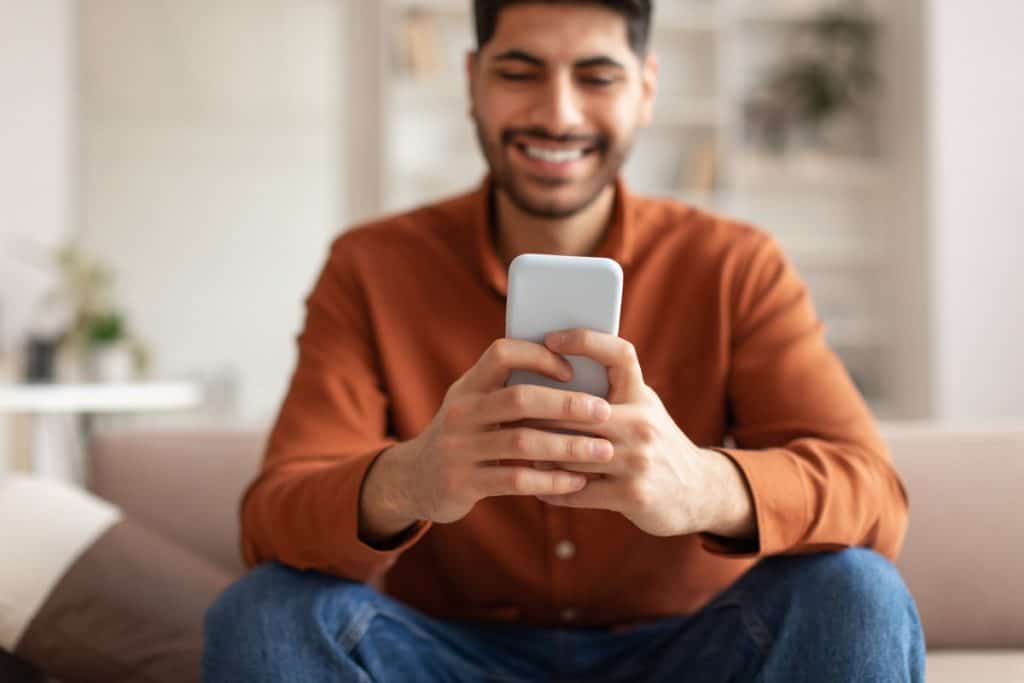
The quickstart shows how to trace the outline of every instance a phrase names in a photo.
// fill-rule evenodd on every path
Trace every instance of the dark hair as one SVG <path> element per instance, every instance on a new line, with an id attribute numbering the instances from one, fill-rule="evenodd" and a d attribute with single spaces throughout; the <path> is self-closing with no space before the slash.
<path id="1" fill-rule="evenodd" d="M 649 41 L 653 0 L 474 0 L 474 13 L 478 48 L 483 47 L 494 35 L 501 11 L 509 6 L 531 2 L 542 4 L 591 5 L 601 6 L 619 13 L 626 19 L 628 41 L 631 48 L 637 55 L 642 56 L 646 54 Z"/>

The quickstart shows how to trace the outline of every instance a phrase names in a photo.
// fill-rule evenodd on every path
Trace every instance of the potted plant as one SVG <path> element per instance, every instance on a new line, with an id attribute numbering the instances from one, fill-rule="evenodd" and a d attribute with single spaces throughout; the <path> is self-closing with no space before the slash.
<path id="1" fill-rule="evenodd" d="M 145 351 L 142 345 L 128 333 L 122 315 L 112 310 L 87 319 L 85 323 L 85 372 L 88 379 L 99 382 L 128 382 L 134 380 L 144 371 L 146 364 Z"/>
<path id="2" fill-rule="evenodd" d="M 130 382 L 141 376 L 148 367 L 147 351 L 141 341 L 131 333 L 123 315 L 113 303 L 112 288 L 114 277 L 112 272 L 97 261 L 85 255 L 76 244 L 69 244 L 59 249 L 55 255 L 60 278 L 59 285 L 49 293 L 44 301 L 48 306 L 58 305 L 70 311 L 70 321 L 60 339 L 61 352 L 72 359 L 78 374 L 85 380 L 99 382 Z"/>
<path id="3" fill-rule="evenodd" d="M 850 147 L 863 147 L 864 140 L 855 140 L 859 119 L 869 115 L 879 78 L 875 63 L 877 25 L 857 2 L 825 11 L 801 26 L 791 44 L 791 53 L 786 61 L 773 71 L 751 91 L 745 103 L 748 135 L 762 146 L 778 152 L 791 145 L 848 152 Z"/>

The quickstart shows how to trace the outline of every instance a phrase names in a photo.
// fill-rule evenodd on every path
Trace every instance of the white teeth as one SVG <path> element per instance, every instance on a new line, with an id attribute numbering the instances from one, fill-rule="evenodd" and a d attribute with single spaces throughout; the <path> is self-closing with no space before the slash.
<path id="1" fill-rule="evenodd" d="M 525 149 L 528 156 L 550 163 L 566 163 L 578 160 L 583 157 L 584 153 L 583 149 L 567 150 L 556 150 L 539 148 L 526 145 Z"/>

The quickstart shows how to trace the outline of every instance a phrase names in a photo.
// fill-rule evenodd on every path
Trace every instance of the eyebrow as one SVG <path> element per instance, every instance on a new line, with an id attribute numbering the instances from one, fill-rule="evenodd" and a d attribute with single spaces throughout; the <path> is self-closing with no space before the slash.
<path id="1" fill-rule="evenodd" d="M 512 49 L 494 56 L 494 61 L 498 62 L 503 61 L 518 61 L 527 63 L 534 66 L 542 67 L 546 65 L 544 60 L 536 56 L 530 54 L 522 50 Z M 605 55 L 600 55 L 581 59 L 574 62 L 572 67 L 577 68 L 610 67 L 625 70 L 625 66 L 617 60 Z"/>

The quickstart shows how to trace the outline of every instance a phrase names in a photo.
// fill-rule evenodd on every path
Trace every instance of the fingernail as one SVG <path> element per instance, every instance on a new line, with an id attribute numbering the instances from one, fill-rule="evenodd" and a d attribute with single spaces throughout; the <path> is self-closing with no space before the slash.
<path id="1" fill-rule="evenodd" d="M 611 455 L 611 450 L 610 445 L 607 441 L 599 440 L 595 440 L 591 442 L 591 447 L 592 453 L 595 457 L 605 459 Z"/>

